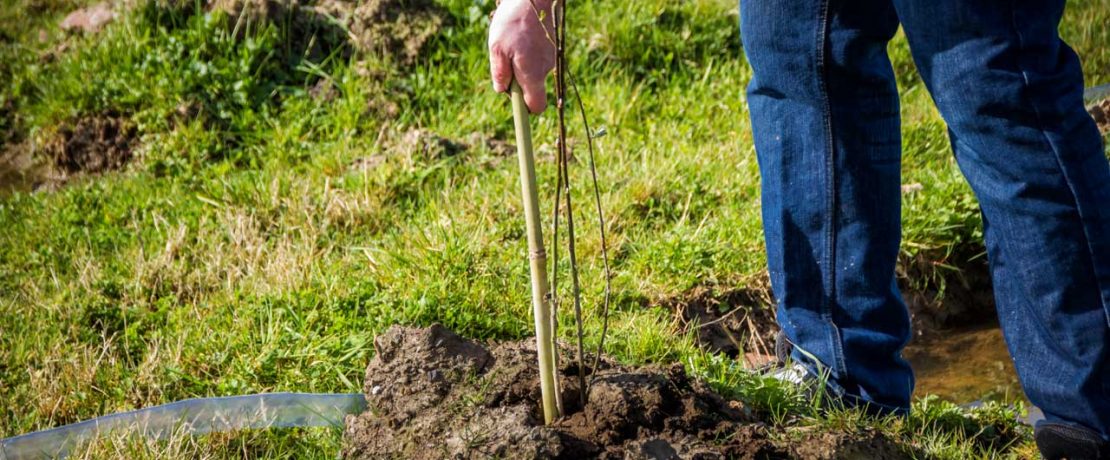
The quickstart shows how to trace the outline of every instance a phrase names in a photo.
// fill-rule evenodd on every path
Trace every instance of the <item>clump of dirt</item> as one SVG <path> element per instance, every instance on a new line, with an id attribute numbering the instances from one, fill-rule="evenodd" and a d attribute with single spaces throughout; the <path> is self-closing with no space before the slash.
<path id="1" fill-rule="evenodd" d="M 353 44 L 359 51 L 394 57 L 404 64 L 412 63 L 420 54 L 424 47 L 443 25 L 447 16 L 444 11 L 431 0 L 367 0 L 360 3 L 349 17 L 349 28 L 351 32 Z"/>
<path id="2" fill-rule="evenodd" d="M 399 151 L 409 153 L 426 160 L 437 160 L 454 156 L 466 150 L 468 146 L 460 142 L 439 135 L 429 130 L 417 128 L 410 130 L 403 135 L 395 148 Z"/>
<path id="3" fill-rule="evenodd" d="M 234 24 L 242 22 L 279 24 L 288 28 L 288 37 L 292 45 L 300 49 L 308 49 L 308 56 L 323 57 L 340 46 L 347 56 L 352 51 L 380 56 L 402 64 L 412 64 L 432 37 L 437 34 L 448 18 L 446 11 L 431 0 L 369 0 L 363 1 L 341 0 L 215 0 L 210 3 L 209 8 L 227 13 Z"/>
<path id="4" fill-rule="evenodd" d="M 211 11 L 221 11 L 227 14 L 230 19 L 229 23 L 242 35 L 248 27 L 257 27 L 262 24 L 276 24 L 283 33 L 286 46 L 296 55 L 305 57 L 313 61 L 319 61 L 336 52 L 345 58 L 350 56 L 349 37 L 342 24 L 338 22 L 325 11 L 313 5 L 311 0 L 211 0 L 206 7 Z M 354 9 L 352 2 L 343 2 L 347 9 Z"/>
<path id="5" fill-rule="evenodd" d="M 773 302 L 768 288 L 739 288 L 719 292 L 713 288 L 699 287 L 680 297 L 663 302 L 665 308 L 674 312 L 681 332 L 696 331 L 699 347 L 714 352 L 723 353 L 732 358 L 737 358 L 743 351 L 745 360 L 752 365 L 758 365 L 765 361 L 765 357 L 773 354 L 774 338 L 778 331 Z"/>
<path id="6" fill-rule="evenodd" d="M 369 406 L 365 414 L 347 416 L 343 452 L 345 458 L 402 458 L 425 459 L 480 457 L 484 458 L 760 458 L 783 453 L 768 440 L 765 425 L 743 404 L 723 398 L 686 375 L 681 366 L 665 368 L 626 368 L 606 359 L 592 374 L 588 403 L 583 409 L 578 402 L 581 392 L 568 350 L 560 350 L 561 369 L 558 378 L 566 415 L 550 425 L 543 426 L 534 341 L 506 342 L 487 347 L 465 339 L 438 325 L 422 329 L 395 326 L 375 340 L 376 355 L 367 368 L 364 388 Z"/>
<path id="7" fill-rule="evenodd" d="M 512 155 L 515 151 L 515 146 L 508 142 L 478 133 L 472 133 L 464 140 L 452 139 L 438 134 L 430 130 L 421 128 L 415 128 L 407 131 L 392 142 L 392 150 L 404 155 L 410 155 L 426 161 L 435 161 L 455 156 L 459 154 L 477 149 L 485 149 L 496 156 L 505 156 Z"/>
<path id="8" fill-rule="evenodd" d="M 1101 133 L 1105 135 L 1110 133 L 1110 98 L 1106 99 L 1093 105 L 1088 109 L 1090 114 L 1094 119 Z"/>
<path id="9" fill-rule="evenodd" d="M 934 331 L 954 326 L 987 322 L 992 321 L 996 316 L 992 281 L 986 257 L 981 257 L 982 247 L 960 249 L 952 254 L 946 255 L 923 252 L 912 258 L 904 258 L 898 265 L 898 284 L 911 315 L 914 331 L 919 336 L 928 335 Z M 958 271 L 942 267 L 959 267 Z"/>
<path id="10" fill-rule="evenodd" d="M 68 175 L 79 173 L 99 173 L 122 168 L 132 157 L 132 150 L 137 142 L 137 130 L 125 117 L 115 113 L 107 112 L 100 115 L 86 116 L 64 124 L 58 129 L 56 137 L 45 145 L 45 151 L 57 169 Z"/>

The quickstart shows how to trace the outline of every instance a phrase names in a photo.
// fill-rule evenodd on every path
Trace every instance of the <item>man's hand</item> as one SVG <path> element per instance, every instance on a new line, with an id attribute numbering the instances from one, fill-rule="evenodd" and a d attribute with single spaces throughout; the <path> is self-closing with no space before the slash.
<path id="1" fill-rule="evenodd" d="M 531 112 L 540 114 L 546 107 L 545 79 L 554 67 L 555 61 L 553 22 L 551 7 L 552 0 L 502 0 L 491 21 L 488 43 L 493 87 L 497 92 L 507 92 L 513 79 L 522 87 L 525 102 Z M 542 26 L 538 14 L 543 16 Z"/>

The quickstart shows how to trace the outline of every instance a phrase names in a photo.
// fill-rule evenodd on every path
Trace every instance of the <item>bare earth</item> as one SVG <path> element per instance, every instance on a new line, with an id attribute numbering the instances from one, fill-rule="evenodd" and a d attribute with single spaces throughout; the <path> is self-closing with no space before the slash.
<path id="1" fill-rule="evenodd" d="M 559 382 L 567 415 L 543 427 L 534 344 L 532 340 L 485 345 L 461 338 L 440 325 L 425 328 L 393 327 L 375 340 L 376 355 L 367 368 L 364 390 L 370 407 L 364 414 L 347 416 L 343 456 L 350 459 L 533 458 L 676 459 L 775 458 L 908 458 L 893 442 L 875 433 L 839 434 L 799 430 L 775 439 L 793 439 L 787 446 L 771 440 L 762 417 L 738 401 L 726 399 L 686 375 L 681 366 L 629 368 L 604 359 L 591 385 L 586 410 L 580 409 L 576 369 L 567 350 L 561 350 Z"/>

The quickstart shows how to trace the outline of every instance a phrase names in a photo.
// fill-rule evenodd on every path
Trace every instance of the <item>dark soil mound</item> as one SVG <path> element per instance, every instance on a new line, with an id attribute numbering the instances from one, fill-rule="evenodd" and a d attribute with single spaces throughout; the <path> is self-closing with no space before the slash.
<path id="1" fill-rule="evenodd" d="M 431 0 L 368 0 L 360 3 L 351 16 L 349 26 L 353 39 L 354 46 L 361 51 L 384 55 L 392 56 L 405 63 L 410 63 L 418 57 L 425 44 L 437 33 L 443 24 L 446 14 Z"/>
<path id="2" fill-rule="evenodd" d="M 750 459 L 754 458 L 887 459 L 912 458 L 910 448 L 875 431 L 835 431 L 814 427 L 791 427 L 774 436 L 768 436 L 769 427 L 742 403 L 722 397 L 686 375 L 681 366 L 630 368 L 603 359 L 590 384 L 588 404 L 582 409 L 576 369 L 569 350 L 560 350 L 559 384 L 566 415 L 547 426 L 543 426 L 534 340 L 485 345 L 461 338 L 438 324 L 428 328 L 393 327 L 375 340 L 376 355 L 367 368 L 364 388 L 368 403 L 368 411 L 347 417 L 342 456 L 355 459 L 443 459 L 447 458 L 570 459 Z"/>
<path id="3" fill-rule="evenodd" d="M 699 346 L 709 351 L 723 353 L 732 358 L 739 358 L 742 351 L 749 365 L 759 366 L 761 360 L 758 356 L 773 355 L 774 337 L 778 330 L 773 303 L 769 289 L 749 288 L 734 289 L 719 293 L 710 288 L 700 287 L 676 299 L 665 302 L 664 308 L 674 311 L 681 332 L 696 331 Z"/>
<path id="4" fill-rule="evenodd" d="M 700 383 L 688 378 L 681 367 L 628 369 L 606 360 L 593 378 L 585 411 L 577 403 L 580 393 L 573 366 L 564 366 L 558 379 L 568 414 L 550 426 L 543 426 L 534 343 L 530 340 L 497 344 L 491 348 L 463 339 L 439 325 L 424 329 L 394 327 L 374 341 L 378 353 L 368 367 L 364 386 L 370 409 L 359 416 L 348 416 L 343 455 L 348 458 L 543 458 L 749 458 L 769 456 L 776 452 L 765 436 L 765 426 L 739 402 L 726 400 Z M 570 363 L 570 353 L 563 351 L 559 362 Z"/>
<path id="5" fill-rule="evenodd" d="M 257 24 L 272 23 L 288 28 L 287 34 L 292 46 L 298 49 L 306 49 L 309 56 L 316 59 L 326 56 L 337 48 L 385 57 L 397 63 L 410 64 L 418 57 L 430 39 L 438 33 L 448 16 L 445 10 L 430 0 L 212 0 L 208 8 L 223 11 L 228 14 L 234 24 L 244 22 Z"/>
<path id="6" fill-rule="evenodd" d="M 46 145 L 46 151 L 56 167 L 65 174 L 86 173 L 98 173 L 118 169 L 127 163 L 132 157 L 132 148 L 136 141 L 137 132 L 130 122 L 120 115 L 111 112 L 95 116 L 87 116 L 61 126 L 54 141 Z"/>

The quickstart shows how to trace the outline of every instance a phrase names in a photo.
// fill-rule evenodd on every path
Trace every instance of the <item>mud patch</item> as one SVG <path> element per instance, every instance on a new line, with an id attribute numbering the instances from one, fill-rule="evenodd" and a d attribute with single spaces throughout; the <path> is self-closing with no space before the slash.
<path id="1" fill-rule="evenodd" d="M 449 18 L 446 11 L 431 0 L 369 0 L 357 2 L 346 0 L 214 0 L 208 8 L 228 13 L 232 23 L 273 23 L 286 28 L 289 42 L 294 48 L 307 50 L 307 55 L 315 59 L 325 57 L 335 49 L 342 48 L 346 56 L 352 51 L 379 56 L 396 63 L 412 64 Z"/>
<path id="2" fill-rule="evenodd" d="M 1110 134 L 1110 97 L 1102 101 L 1091 106 L 1088 110 L 1090 114 L 1094 119 L 1098 127 L 1100 132 L 1104 135 Z"/>
<path id="3" fill-rule="evenodd" d="M 423 160 L 434 161 L 458 155 L 469 148 L 466 144 L 437 134 L 427 129 L 412 129 L 402 135 L 394 147 L 397 151 L 407 153 Z"/>
<path id="4" fill-rule="evenodd" d="M 420 128 L 415 128 L 407 131 L 388 142 L 389 149 L 401 155 L 424 161 L 436 161 L 459 155 L 466 152 L 473 152 L 484 151 L 495 156 L 507 156 L 515 153 L 515 146 L 511 143 L 475 132 L 461 140 L 442 136 L 431 130 Z"/>
<path id="5" fill-rule="evenodd" d="M 424 329 L 393 327 L 375 340 L 376 355 L 367 368 L 364 388 L 369 405 L 365 414 L 347 416 L 343 452 L 345 458 L 522 458 L 759 458 L 783 453 L 767 441 L 766 426 L 740 402 L 727 400 L 687 376 L 681 367 L 629 369 L 604 359 L 592 378 L 588 403 L 584 409 L 577 403 L 580 394 L 574 366 L 563 366 L 558 379 L 567 415 L 548 426 L 542 425 L 534 340 L 496 344 L 488 347 L 459 337 L 439 325 Z M 560 363 L 571 363 L 569 350 L 561 350 Z"/>
<path id="6" fill-rule="evenodd" d="M 443 25 L 447 16 L 445 12 L 431 0 L 367 0 L 360 3 L 350 16 L 348 26 L 351 32 L 353 45 L 360 51 L 385 56 L 391 56 L 403 63 L 409 64 L 416 60 L 425 46 Z"/>
<path id="7" fill-rule="evenodd" d="M 137 131 L 130 121 L 118 114 L 108 112 L 97 116 L 86 116 L 64 124 L 58 128 L 55 138 L 44 146 L 45 151 L 55 167 L 61 172 L 67 175 L 82 173 L 94 174 L 119 169 L 132 159 L 132 148 L 137 145 Z"/>
<path id="8" fill-rule="evenodd" d="M 769 356 L 773 355 L 774 337 L 779 329 L 775 320 L 774 306 L 769 289 L 756 287 L 733 289 L 722 292 L 706 287 L 699 287 L 682 296 L 662 302 L 663 307 L 673 311 L 681 333 L 695 331 L 700 348 L 738 358 L 742 352 L 748 366 L 758 366 Z M 765 286 L 766 282 L 757 284 Z"/>

